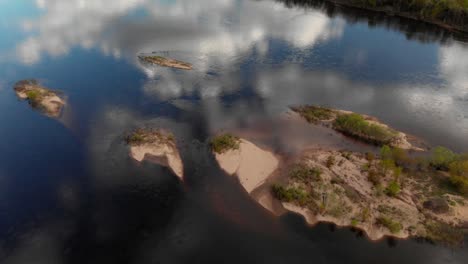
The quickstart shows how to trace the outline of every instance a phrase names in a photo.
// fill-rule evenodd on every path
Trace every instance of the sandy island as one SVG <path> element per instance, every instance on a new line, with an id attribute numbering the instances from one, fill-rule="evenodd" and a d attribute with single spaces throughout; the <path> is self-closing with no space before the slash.
<path id="1" fill-rule="evenodd" d="M 130 147 L 130 156 L 139 162 L 146 160 L 168 167 L 181 179 L 183 180 L 183 166 L 181 158 L 176 145 L 174 136 L 170 133 L 162 130 L 138 129 L 129 136 L 127 138 L 127 142 Z"/>
<path id="2" fill-rule="evenodd" d="M 262 206 L 277 215 L 290 211 L 303 215 L 308 223 L 314 225 L 320 222 L 334 223 L 339 226 L 350 226 L 361 230 L 372 240 L 378 240 L 386 236 L 399 238 L 422 237 L 438 242 L 454 245 L 463 241 L 463 229 L 468 228 L 468 199 L 441 187 L 439 182 L 448 180 L 446 173 L 426 167 L 422 169 L 415 169 L 422 166 L 417 159 L 412 159 L 407 156 L 407 150 L 421 150 L 405 140 L 400 144 L 393 144 L 401 148 L 386 147 L 398 157 L 397 161 L 374 154 L 305 146 L 300 155 L 292 161 L 280 162 L 286 166 L 278 171 L 279 162 L 286 159 L 256 146 L 247 140 L 230 136 L 222 136 L 217 144 L 221 145 L 220 152 L 214 151 L 220 167 L 229 174 L 236 175 L 247 192 Z M 379 126 L 386 126 L 374 118 L 366 116 L 365 121 L 378 122 Z M 401 132 L 392 135 L 402 138 L 407 135 Z M 347 114 L 351 112 L 339 112 Z"/>
<path id="3" fill-rule="evenodd" d="M 189 63 L 184 62 L 173 59 L 155 55 L 141 55 L 137 57 L 142 61 L 147 63 L 154 64 L 165 67 L 169 67 L 178 69 L 187 70 L 192 70 L 192 65 Z"/>
<path id="4" fill-rule="evenodd" d="M 279 162 L 278 158 L 271 153 L 258 147 L 252 143 L 244 139 L 240 139 L 239 148 L 237 149 L 232 149 L 222 153 L 215 153 L 215 157 L 222 169 L 231 175 L 237 175 L 241 184 L 245 189 L 249 193 L 264 183 L 269 176 L 277 169 Z"/>
<path id="5" fill-rule="evenodd" d="M 55 118 L 60 116 L 65 105 L 65 100 L 61 98 L 57 92 L 42 86 L 35 80 L 24 80 L 16 83 L 14 87 L 15 92 L 18 97 L 23 100 L 27 100 L 32 107 L 40 111 L 46 115 Z"/>

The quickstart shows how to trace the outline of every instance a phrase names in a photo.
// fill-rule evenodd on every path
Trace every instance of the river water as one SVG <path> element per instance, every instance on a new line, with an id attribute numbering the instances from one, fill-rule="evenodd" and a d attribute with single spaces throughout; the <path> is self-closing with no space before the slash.
<path id="1" fill-rule="evenodd" d="M 223 129 L 242 129 L 274 120 L 291 105 L 309 103 L 350 110 L 375 116 L 394 127 L 435 145 L 443 145 L 458 151 L 468 151 L 468 46 L 465 36 L 452 33 L 421 23 L 348 9 L 337 9 L 320 1 L 180 0 L 26 0 L 0 2 L 0 263 L 32 263 L 379 263 L 467 263 L 468 247 L 452 249 L 415 240 L 386 240 L 371 243 L 363 235 L 346 228 L 335 228 L 326 223 L 310 228 L 299 215 L 290 214 L 277 218 L 255 203 L 242 189 L 235 179 L 227 176 L 218 169 L 208 151 L 206 141 L 209 136 Z M 184 184 L 167 169 L 151 163 L 138 164 L 129 158 L 123 139 L 126 132 L 139 126 L 166 127 L 176 134 L 186 168 Z M 59 120 L 45 117 L 17 99 L 12 89 L 14 82 L 34 77 L 47 87 L 61 90 L 67 95 L 68 107 Z M 141 65 L 136 55 L 152 52 L 193 63 L 193 72 Z M 282 130 L 273 126 L 267 129 L 272 134 Z"/>

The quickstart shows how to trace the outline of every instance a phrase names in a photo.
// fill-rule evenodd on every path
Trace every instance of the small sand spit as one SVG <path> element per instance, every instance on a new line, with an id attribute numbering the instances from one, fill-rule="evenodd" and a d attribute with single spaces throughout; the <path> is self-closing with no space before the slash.
<path id="1" fill-rule="evenodd" d="M 237 174 L 241 184 L 246 190 L 249 193 L 264 183 L 269 176 L 276 170 L 279 164 L 279 161 L 277 157 L 271 153 L 256 146 L 247 140 L 241 139 L 241 141 L 238 149 L 227 151 L 221 154 L 216 153 L 215 156 L 221 168 L 229 174 L 232 175 Z"/>
<path id="2" fill-rule="evenodd" d="M 65 101 L 60 97 L 59 98 L 58 93 L 42 86 L 35 80 L 24 80 L 16 83 L 14 87 L 16 94 L 19 98 L 23 100 L 27 100 L 32 107 L 42 112 L 48 116 L 56 118 L 60 116 L 65 105 Z"/>
<path id="3" fill-rule="evenodd" d="M 183 180 L 183 166 L 181 158 L 175 143 L 175 140 L 170 133 L 160 130 L 143 130 L 141 129 L 134 132 L 127 140 L 127 141 L 130 146 L 130 156 L 139 162 L 146 160 L 157 163 L 161 165 L 169 167 L 179 178 Z"/>
<path id="4" fill-rule="evenodd" d="M 192 65 L 189 63 L 184 62 L 169 58 L 153 55 L 141 55 L 137 57 L 142 61 L 147 63 L 154 64 L 165 67 L 169 67 L 178 69 L 187 70 L 192 70 Z"/>

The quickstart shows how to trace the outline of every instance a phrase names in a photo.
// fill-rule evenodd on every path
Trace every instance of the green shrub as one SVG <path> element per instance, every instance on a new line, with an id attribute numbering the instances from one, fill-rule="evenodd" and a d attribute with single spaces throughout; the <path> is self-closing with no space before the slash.
<path id="1" fill-rule="evenodd" d="M 398 222 L 394 221 L 387 217 L 383 216 L 380 217 L 376 219 L 377 223 L 378 224 L 383 226 L 390 230 L 391 233 L 395 234 L 400 232 L 402 228 L 402 225 Z"/>
<path id="2" fill-rule="evenodd" d="M 321 181 L 321 173 L 320 169 L 313 167 L 311 168 L 304 164 L 295 164 L 289 173 L 289 175 L 291 178 L 302 182 L 307 183 L 311 181 Z"/>
<path id="3" fill-rule="evenodd" d="M 272 186 L 272 192 L 274 196 L 274 197 L 283 202 L 295 202 L 302 206 L 306 205 L 310 198 L 306 191 L 295 187 L 286 187 L 276 184 Z"/>
<path id="4" fill-rule="evenodd" d="M 380 151 L 380 155 L 382 160 L 388 160 L 392 159 L 392 152 L 391 147 L 387 146 L 389 145 L 385 145 L 381 147 Z"/>
<path id="5" fill-rule="evenodd" d="M 450 175 L 450 181 L 457 190 L 460 193 L 464 195 L 468 195 L 468 178 L 466 177 L 456 175 L 452 175 L 451 177 Z"/>
<path id="6" fill-rule="evenodd" d="M 240 145 L 240 140 L 239 138 L 229 134 L 223 134 L 215 137 L 211 140 L 211 146 L 212 150 L 216 153 L 221 154 L 229 150 L 238 149 L 239 149 Z"/>
<path id="7" fill-rule="evenodd" d="M 398 195 L 400 193 L 401 189 L 400 185 L 396 181 L 392 181 L 387 187 L 385 190 L 385 193 L 389 196 L 394 197 Z"/>
<path id="8" fill-rule="evenodd" d="M 395 132 L 389 129 L 379 125 L 371 123 L 364 119 L 364 117 L 358 114 L 352 113 L 354 114 L 348 114 L 340 115 L 335 121 L 333 125 L 334 129 L 339 131 L 350 136 L 360 139 L 373 144 L 382 145 L 390 143 L 395 136 Z"/>
<path id="9" fill-rule="evenodd" d="M 444 170 L 448 170 L 451 163 L 457 160 L 459 156 L 450 150 L 444 147 L 438 146 L 440 147 L 436 147 L 432 152 L 432 155 L 430 161 L 431 166 L 432 166 L 437 169 Z"/>

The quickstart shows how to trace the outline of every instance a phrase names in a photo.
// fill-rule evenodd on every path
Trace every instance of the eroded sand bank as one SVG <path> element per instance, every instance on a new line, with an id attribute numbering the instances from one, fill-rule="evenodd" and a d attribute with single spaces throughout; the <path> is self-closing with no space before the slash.
<path id="1" fill-rule="evenodd" d="M 178 149 L 177 149 L 173 135 L 163 130 L 141 130 L 141 129 L 134 132 L 128 137 L 127 141 L 130 146 L 130 156 L 134 159 L 140 162 L 144 160 L 155 162 L 161 165 L 169 167 L 179 178 L 183 180 L 183 164 Z"/>

